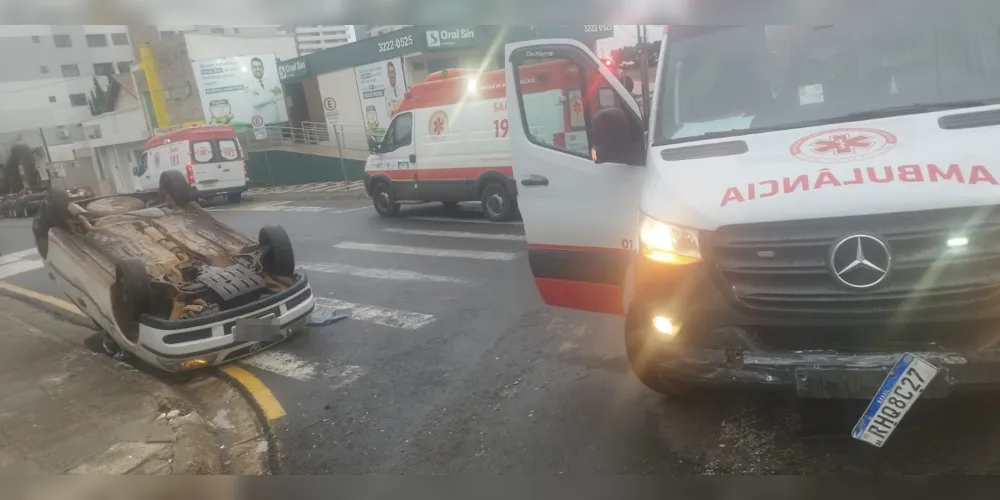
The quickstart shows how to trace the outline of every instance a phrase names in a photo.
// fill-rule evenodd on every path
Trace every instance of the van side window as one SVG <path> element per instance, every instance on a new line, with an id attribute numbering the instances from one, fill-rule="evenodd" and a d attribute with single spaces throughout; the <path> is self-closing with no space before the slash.
<path id="1" fill-rule="evenodd" d="M 585 106 L 587 95 L 583 70 L 574 62 L 565 58 L 532 59 L 516 66 L 515 71 L 520 83 L 522 119 L 529 140 L 539 146 L 586 158 L 590 158 L 587 131 L 588 119 Z"/>
<path id="2" fill-rule="evenodd" d="M 144 175 L 148 167 L 147 163 L 148 159 L 148 152 L 144 152 L 139 156 L 136 174 L 138 176 Z"/>

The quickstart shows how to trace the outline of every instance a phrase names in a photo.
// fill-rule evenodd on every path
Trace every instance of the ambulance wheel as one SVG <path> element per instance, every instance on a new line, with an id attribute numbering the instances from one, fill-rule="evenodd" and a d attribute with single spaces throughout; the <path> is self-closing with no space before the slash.
<path id="1" fill-rule="evenodd" d="M 629 363 L 633 372 L 640 381 L 650 389 L 661 394 L 674 397 L 682 397 L 689 396 L 693 393 L 694 389 L 691 385 L 661 372 L 657 367 L 657 358 L 663 352 L 656 344 L 661 340 L 653 337 L 655 334 L 650 326 L 639 318 L 648 318 L 642 314 L 630 314 L 626 321 L 625 332 L 626 352 Z"/>
<path id="2" fill-rule="evenodd" d="M 484 213 L 489 220 L 496 222 L 504 222 L 511 219 L 516 210 L 515 201 L 506 188 L 498 182 L 489 182 L 482 191 L 482 202 Z"/>
<path id="3" fill-rule="evenodd" d="M 240 192 L 233 192 L 227 194 L 227 200 L 228 202 L 233 204 L 240 203 L 242 200 L 242 193 Z"/>
<path id="4" fill-rule="evenodd" d="M 393 198 L 389 184 L 385 182 L 378 182 L 372 189 L 372 196 L 374 207 L 379 215 L 387 217 L 398 215 L 400 208 Z"/>

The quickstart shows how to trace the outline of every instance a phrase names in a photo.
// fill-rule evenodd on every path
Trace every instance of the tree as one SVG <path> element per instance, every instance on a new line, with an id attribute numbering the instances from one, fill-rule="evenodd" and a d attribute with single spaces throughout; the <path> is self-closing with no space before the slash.
<path id="1" fill-rule="evenodd" d="M 630 45 L 617 50 L 613 50 L 610 57 L 621 67 L 630 67 L 638 65 L 638 49 L 636 45 Z M 660 50 L 661 43 L 660 39 L 647 43 L 643 50 L 647 58 L 647 64 L 652 67 L 657 64 Z"/>

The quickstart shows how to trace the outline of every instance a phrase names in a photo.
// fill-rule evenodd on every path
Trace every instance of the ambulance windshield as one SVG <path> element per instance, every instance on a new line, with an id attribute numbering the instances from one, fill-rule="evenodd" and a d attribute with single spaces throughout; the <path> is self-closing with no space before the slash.
<path id="1" fill-rule="evenodd" d="M 1000 103 L 1000 22 L 985 20 L 926 25 L 907 22 L 891 23 L 870 22 L 831 26 L 674 27 L 669 31 L 667 59 L 660 65 L 660 85 L 654 145 L 843 122 Z"/>

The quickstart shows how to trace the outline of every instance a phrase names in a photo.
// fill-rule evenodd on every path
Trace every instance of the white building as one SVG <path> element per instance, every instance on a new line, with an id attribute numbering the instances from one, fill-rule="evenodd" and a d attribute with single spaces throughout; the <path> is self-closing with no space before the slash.
<path id="1" fill-rule="evenodd" d="M 185 33 L 191 33 L 255 37 L 287 34 L 287 31 L 280 25 L 156 25 L 161 39 L 169 39 L 177 37 Z"/>
<path id="2" fill-rule="evenodd" d="M 50 146 L 69 143 L 83 138 L 81 123 L 92 117 L 88 101 L 95 75 L 104 88 L 113 74 L 128 72 L 134 60 L 134 53 L 127 27 L 122 25 L 4 25 L 0 27 L 0 106 L 0 150 L 10 147 L 4 141 L 19 137 L 34 146 L 41 145 L 37 132 L 33 138 L 23 132 L 44 130 L 46 141 Z"/>
<path id="3" fill-rule="evenodd" d="M 321 50 L 357 41 L 355 26 L 351 25 L 302 25 L 294 27 L 295 38 L 300 56 Z"/>

